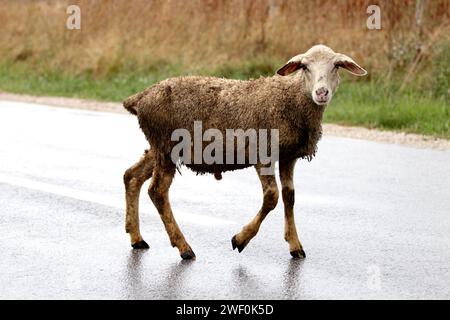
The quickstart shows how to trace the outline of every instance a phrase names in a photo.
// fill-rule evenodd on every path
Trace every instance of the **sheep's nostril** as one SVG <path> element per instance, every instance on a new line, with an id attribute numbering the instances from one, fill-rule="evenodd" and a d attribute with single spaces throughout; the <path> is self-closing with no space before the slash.
<path id="1" fill-rule="evenodd" d="M 323 87 L 316 90 L 316 95 L 319 96 L 325 97 L 328 96 L 329 90 L 326 88 Z"/>

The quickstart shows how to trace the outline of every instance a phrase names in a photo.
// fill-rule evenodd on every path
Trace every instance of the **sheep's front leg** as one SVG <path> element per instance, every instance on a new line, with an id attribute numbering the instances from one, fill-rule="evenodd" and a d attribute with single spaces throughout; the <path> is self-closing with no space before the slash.
<path id="1" fill-rule="evenodd" d="M 149 189 L 149 195 L 151 199 L 158 211 L 162 220 L 169 237 L 172 246 L 178 248 L 182 259 L 188 260 L 189 259 L 195 259 L 195 255 L 191 248 L 185 239 L 173 215 L 169 200 L 169 189 L 175 174 L 176 166 L 172 164 L 165 166 L 156 166 L 153 173 L 153 177 Z"/>
<path id="2" fill-rule="evenodd" d="M 236 234 L 232 239 L 232 244 L 233 250 L 237 248 L 240 253 L 246 246 L 249 242 L 257 233 L 259 229 L 262 222 L 270 211 L 271 211 L 275 208 L 278 201 L 278 190 L 275 177 L 274 175 L 261 175 L 260 169 L 257 167 L 257 173 L 262 185 L 263 193 L 263 203 L 261 209 L 251 222 L 244 226 L 240 233 Z"/>
<path id="3" fill-rule="evenodd" d="M 130 234 L 131 244 L 134 249 L 145 249 L 149 248 L 148 244 L 143 239 L 140 233 L 139 226 L 139 197 L 141 188 L 144 182 L 150 178 L 152 174 L 154 164 L 151 151 L 146 151 L 145 153 L 138 162 L 127 170 L 124 175 L 124 181 L 126 193 L 126 224 L 125 226 L 126 232 Z"/>
<path id="4" fill-rule="evenodd" d="M 285 220 L 285 240 L 289 243 L 289 247 L 290 253 L 294 258 L 305 258 L 306 255 L 298 238 L 297 232 L 295 224 L 293 207 L 295 200 L 295 193 L 293 181 L 293 176 L 296 160 L 291 161 L 280 161 L 279 169 L 280 171 L 280 177 L 282 188 L 282 196 L 284 204 Z"/>

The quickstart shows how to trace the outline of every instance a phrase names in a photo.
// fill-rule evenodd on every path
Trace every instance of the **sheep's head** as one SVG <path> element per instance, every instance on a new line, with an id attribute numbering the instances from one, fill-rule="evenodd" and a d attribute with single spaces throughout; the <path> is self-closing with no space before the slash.
<path id="1" fill-rule="evenodd" d="M 313 101 L 318 105 L 326 105 L 330 102 L 333 95 L 336 92 L 339 82 L 338 68 L 342 68 L 357 76 L 363 76 L 368 73 L 348 56 L 338 53 L 323 45 L 316 45 L 303 54 L 298 55 L 289 60 L 282 68 L 277 71 L 278 74 L 283 76 L 288 75 L 298 70 L 301 70 L 306 88 L 311 94 Z"/>

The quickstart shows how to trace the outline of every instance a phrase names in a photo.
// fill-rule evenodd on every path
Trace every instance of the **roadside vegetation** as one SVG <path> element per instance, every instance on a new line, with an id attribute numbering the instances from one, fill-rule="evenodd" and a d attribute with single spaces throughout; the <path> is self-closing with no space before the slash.
<path id="1" fill-rule="evenodd" d="M 450 45 L 449 2 L 445 0 L 426 1 L 412 0 L 378 1 L 382 14 L 382 30 L 368 30 L 366 26 L 368 0 L 330 1 L 293 1 L 271 0 L 249 1 L 234 0 L 196 1 L 131 0 L 101 1 L 97 0 L 69 1 L 14 1 L 0 0 L 0 19 L 3 25 L 0 35 L 0 90 L 17 93 L 87 98 L 111 101 L 121 101 L 128 96 L 170 76 L 194 74 L 244 79 L 273 75 L 276 69 L 292 56 L 307 49 L 313 44 L 322 43 L 351 56 L 370 72 L 368 77 L 356 79 L 343 74 L 343 83 L 326 113 L 325 121 L 335 123 L 426 134 L 450 139 L 450 111 L 449 90 L 450 68 Z M 82 20 L 81 30 L 66 30 L 65 25 L 67 16 L 65 9 L 70 3 L 81 6 Z"/>

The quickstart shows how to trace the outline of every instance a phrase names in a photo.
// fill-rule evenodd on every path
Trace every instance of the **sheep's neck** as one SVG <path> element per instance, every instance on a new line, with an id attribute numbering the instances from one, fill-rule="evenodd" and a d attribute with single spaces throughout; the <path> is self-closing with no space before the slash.
<path id="1" fill-rule="evenodd" d="M 314 102 L 310 93 L 305 88 L 305 83 L 303 78 L 301 75 L 297 80 L 297 85 L 292 89 L 296 90 L 294 106 L 291 107 L 294 112 L 289 116 L 296 120 L 298 132 L 297 141 L 293 150 L 296 157 L 306 158 L 310 160 L 315 154 L 317 147 L 317 143 L 320 139 L 322 135 L 322 122 L 325 106 L 318 105 Z"/>
<path id="2" fill-rule="evenodd" d="M 294 77 L 296 85 L 293 86 L 293 90 L 296 90 L 293 93 L 295 97 L 295 108 L 298 113 L 298 118 L 300 121 L 299 125 L 307 128 L 314 129 L 315 126 L 321 131 L 321 125 L 325 108 L 325 106 L 317 105 L 312 98 L 311 93 L 306 88 L 306 81 L 303 72 L 299 72 L 299 74 L 295 77 Z"/>

